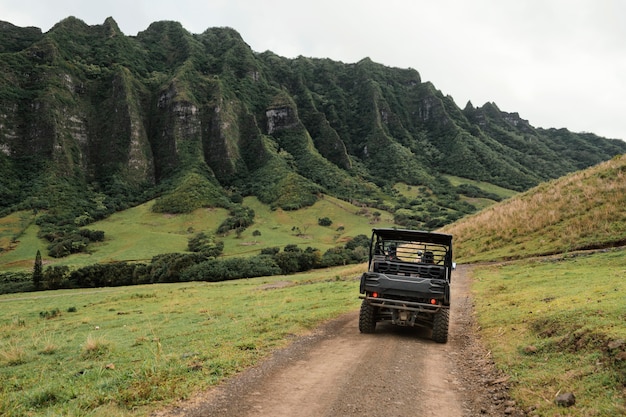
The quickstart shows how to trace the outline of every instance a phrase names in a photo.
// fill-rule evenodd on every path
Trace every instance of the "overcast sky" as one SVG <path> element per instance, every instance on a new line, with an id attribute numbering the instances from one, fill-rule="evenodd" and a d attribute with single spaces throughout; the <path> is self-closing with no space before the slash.
<path id="1" fill-rule="evenodd" d="M 269 51 L 285 57 L 305 56 L 354 63 L 365 57 L 388 66 L 417 69 L 424 81 L 429 81 L 463 108 L 469 100 L 477 107 L 492 101 L 503 111 L 518 113 L 535 127 L 564 127 L 575 132 L 591 132 L 610 138 L 626 139 L 626 1 L 618 0 L 244 0 L 0 0 L 0 19 L 19 26 L 37 26 L 45 32 L 65 17 L 74 16 L 91 25 L 102 24 L 107 17 L 112 16 L 125 34 L 134 36 L 155 21 L 170 20 L 179 21 L 190 33 L 201 33 L 211 27 L 231 27 L 238 31 L 255 52 Z"/>

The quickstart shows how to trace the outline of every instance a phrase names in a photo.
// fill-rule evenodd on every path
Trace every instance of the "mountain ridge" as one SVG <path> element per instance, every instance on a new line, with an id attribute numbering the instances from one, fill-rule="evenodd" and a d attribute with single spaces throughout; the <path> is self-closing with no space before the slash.
<path id="1" fill-rule="evenodd" d="M 360 202 L 365 205 L 397 204 L 397 197 L 389 190 L 398 181 L 423 188 L 422 198 L 405 205 L 415 214 L 406 226 L 425 228 L 440 227 L 476 209 L 459 199 L 460 194 L 442 175 L 447 174 L 491 183 L 519 191 L 626 152 L 626 142 L 560 129 L 538 129 L 515 113 L 501 112 L 494 103 L 460 109 L 450 96 L 444 96 L 431 82 L 423 82 L 417 70 L 388 67 L 366 58 L 350 65 L 324 58 L 283 58 L 269 51 L 255 53 L 233 28 L 212 28 L 194 35 L 174 21 L 157 21 L 135 36 L 124 36 L 113 18 L 92 27 L 70 16 L 43 33 L 38 28 L 20 28 L 7 22 L 0 22 L 0 174 L 4 180 L 0 192 L 3 212 L 26 208 L 50 210 L 50 223 L 73 223 L 86 212 L 94 220 L 154 197 L 161 199 L 154 207 L 165 212 L 187 212 L 202 206 L 231 207 L 240 196 L 255 195 L 265 204 L 292 210 L 312 204 L 322 192 Z"/>

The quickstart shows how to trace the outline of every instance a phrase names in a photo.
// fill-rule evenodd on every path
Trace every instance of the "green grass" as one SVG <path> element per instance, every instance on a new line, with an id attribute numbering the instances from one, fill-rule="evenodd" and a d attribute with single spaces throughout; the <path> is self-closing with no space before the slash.
<path id="1" fill-rule="evenodd" d="M 503 199 L 506 199 L 519 193 L 518 192 L 504 188 L 498 186 L 490 183 L 459 177 L 448 175 L 443 176 L 455 187 L 463 184 L 467 184 L 475 186 L 487 193 L 495 194 Z M 422 187 L 409 185 L 405 183 L 398 183 L 393 187 L 398 193 L 409 200 L 423 198 L 427 199 L 432 197 L 431 191 Z M 472 198 L 465 196 L 459 196 L 462 200 L 467 202 L 480 210 L 490 206 L 494 204 L 494 200 L 483 198 Z"/>
<path id="2" fill-rule="evenodd" d="M 40 250 L 44 259 L 44 267 L 52 264 L 79 267 L 97 263 L 116 261 L 149 261 L 153 256 L 164 253 L 186 251 L 187 240 L 195 231 L 215 229 L 228 215 L 227 211 L 222 209 L 200 209 L 190 214 L 172 215 L 153 213 L 150 208 L 155 202 L 151 202 L 114 214 L 107 219 L 88 225 L 90 229 L 105 231 L 105 241 L 91 246 L 91 254 L 77 254 L 61 259 L 47 257 L 47 242 L 37 237 L 38 226 L 31 224 L 19 238 L 19 243 L 13 246 L 11 250 L 0 253 L 0 269 L 5 270 L 32 270 L 36 252 Z M 0 223 L 0 233 L 8 234 L 10 230 L 15 229 L 16 220 L 24 216 L 23 212 L 12 217 L 2 219 L 4 224 Z"/>
<path id="3" fill-rule="evenodd" d="M 624 301 L 626 290 L 626 250 L 616 250 L 606 253 L 575 256 L 475 267 L 473 291 L 482 336 L 492 353 L 496 364 L 511 377 L 513 398 L 523 407 L 537 406 L 536 414 L 540 416 L 608 416 L 626 415 L 624 388 L 626 381 L 626 360 L 620 359 L 626 350 L 626 335 Z M 557 408 L 552 401 L 558 392 L 575 392 L 577 405 L 570 409 Z M 611 342 L 617 343 L 618 348 L 608 348 Z"/>
<path id="4" fill-rule="evenodd" d="M 203 232 L 212 234 L 229 214 L 226 209 L 199 209 L 189 214 L 171 215 L 151 212 L 153 201 L 118 213 L 104 220 L 90 224 L 87 228 L 105 231 L 105 242 L 91 245 L 91 254 L 77 254 L 61 259 L 54 259 L 47 256 L 46 242 L 37 238 L 38 227 L 30 224 L 20 236 L 19 242 L 11 246 L 11 250 L 0 252 L 0 269 L 5 270 L 32 270 L 37 249 L 41 251 L 44 261 L 44 268 L 50 265 L 66 265 L 72 268 L 114 261 L 150 261 L 152 257 L 160 254 L 186 251 L 188 239 L 196 233 Z M 393 227 L 393 216 L 383 211 L 379 222 L 372 224 L 371 210 L 364 212 L 360 208 L 332 197 L 327 196 L 314 205 L 297 211 L 270 210 L 268 206 L 262 204 L 255 198 L 246 198 L 244 204 L 255 210 L 255 223 L 238 237 L 233 231 L 229 236 L 217 238 L 224 241 L 224 256 L 244 256 L 258 254 L 263 248 L 277 246 L 281 248 L 289 244 L 296 244 L 302 247 L 312 246 L 323 252 L 330 248 L 344 244 L 351 238 L 359 234 L 370 235 L 372 227 Z M 17 234 L 28 213 L 20 213 L 0 219 L 0 237 L 4 236 L 5 248 L 9 245 L 10 237 Z M 328 227 L 319 226 L 317 220 L 328 216 L 334 223 Z M 253 236 L 254 231 L 261 232 L 260 236 Z"/>
<path id="5" fill-rule="evenodd" d="M 376 210 L 369 209 L 365 212 L 349 203 L 326 195 L 312 206 L 295 211 L 285 211 L 281 210 L 271 211 L 268 206 L 262 204 L 255 198 L 246 198 L 243 204 L 255 210 L 255 224 L 246 230 L 238 239 L 233 237 L 226 239 L 224 253 L 237 255 L 254 252 L 259 252 L 261 248 L 274 246 L 283 247 L 289 244 L 296 244 L 302 247 L 312 246 L 319 249 L 323 252 L 333 247 L 343 245 L 353 237 L 360 234 L 370 236 L 372 227 L 393 227 L 393 215 L 383 211 L 379 222 L 371 224 L 373 217 L 371 213 Z M 329 226 L 318 226 L 318 219 L 329 217 L 333 223 Z M 254 231 L 259 231 L 261 236 L 253 236 Z"/>
<path id="6" fill-rule="evenodd" d="M 38 227 L 34 225 L 35 215 L 30 212 L 24 211 L 20 211 L 0 219 L 0 248 L 4 249 L 0 254 L 0 265 L 5 269 L 32 270 L 36 253 L 38 249 L 45 253 L 45 243 L 36 237 Z"/>
<path id="7" fill-rule="evenodd" d="M 519 193 L 515 191 L 508 189 L 486 182 L 473 180 L 465 178 L 448 175 L 444 175 L 445 178 L 449 180 L 452 185 L 456 187 L 462 184 L 467 184 L 475 186 L 488 193 L 494 194 L 504 199 L 511 197 Z"/>
<path id="8" fill-rule="evenodd" d="M 0 296 L 0 415 L 134 415 L 190 395 L 248 366 L 323 321 L 357 307 L 357 267 L 287 276 L 213 284 L 198 283 L 105 289 L 88 292 L 83 290 Z M 626 250 L 612 249 L 585 256 L 575 249 L 617 246 L 624 240 L 624 178 L 626 161 L 624 157 L 540 186 L 442 229 L 454 235 L 457 262 L 491 261 L 558 253 L 565 255 L 474 267 L 473 291 L 481 335 L 498 366 L 511 377 L 512 396 L 522 408 L 535 407 L 537 416 L 626 416 L 626 334 L 624 304 L 626 265 Z M 296 211 L 271 210 L 251 197 L 244 202 L 256 211 L 255 224 L 239 236 L 232 234 L 224 239 L 226 256 L 251 255 L 266 247 L 294 244 L 325 249 L 345 243 L 351 236 L 370 233 L 372 215 L 340 200 L 326 197 L 311 207 Z M 190 215 L 169 216 L 150 212 L 150 202 L 89 226 L 106 232 L 107 239 L 89 255 L 72 256 L 57 262 L 77 266 L 113 260 L 146 260 L 159 253 L 185 251 L 188 237 L 200 231 L 213 232 L 227 215 L 225 210 L 199 210 Z M 0 220 L 0 241 L 13 249 L 0 254 L 0 268 L 30 269 L 40 242 L 27 214 L 19 213 Z M 561 409 L 553 404 L 555 394 L 572 390 L 578 399 L 575 408 Z M 263 291 L 262 285 L 291 280 L 291 286 Z M 393 227 L 392 216 L 383 211 L 378 227 Z M 402 195 L 419 197 L 419 187 L 399 187 Z M 317 225 L 317 218 L 328 217 L 334 222 L 329 228 Z"/>
<path id="9" fill-rule="evenodd" d="M 358 308 L 358 275 L 365 269 L 362 265 L 320 271 L 294 276 L 251 279 L 219 283 L 187 283 L 86 290 L 68 290 L 0 296 L 0 381 L 0 416 L 62 416 L 120 416 L 141 415 L 179 399 L 188 397 L 259 361 L 275 349 L 285 346 L 294 338 L 341 314 Z"/>

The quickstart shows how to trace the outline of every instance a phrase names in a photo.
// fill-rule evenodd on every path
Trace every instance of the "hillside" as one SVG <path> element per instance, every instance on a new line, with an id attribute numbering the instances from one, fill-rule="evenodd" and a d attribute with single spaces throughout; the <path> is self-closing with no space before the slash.
<path id="1" fill-rule="evenodd" d="M 626 154 L 597 165 L 542 184 L 444 227 L 443 231 L 454 235 L 455 259 L 471 270 L 473 302 L 481 337 L 498 369 L 505 373 L 511 396 L 517 405 L 537 416 L 565 415 L 574 416 L 616 416 L 625 414 L 626 353 L 624 319 L 624 273 L 626 266 Z M 575 394 L 576 404 L 565 409 L 554 402 L 558 393 Z"/>
<path id="2" fill-rule="evenodd" d="M 94 223 L 90 227 L 104 231 L 107 238 L 102 242 L 91 245 L 89 253 L 78 253 L 57 260 L 46 255 L 46 241 L 36 237 L 38 229 L 30 212 L 22 212 L 0 219 L 0 246 L 11 249 L 0 253 L 0 266 L 3 271 L 31 271 L 37 250 L 42 252 L 46 268 L 52 266 L 67 266 L 74 269 L 97 263 L 126 262 L 149 262 L 154 257 L 162 254 L 188 251 L 188 240 L 198 233 L 212 234 L 229 215 L 225 209 L 198 209 L 191 213 L 172 215 L 152 212 L 154 201 L 146 203 L 114 214 L 107 218 Z M 255 197 L 245 199 L 245 204 L 255 210 L 255 224 L 244 232 L 218 237 L 224 244 L 224 257 L 247 257 L 258 254 L 264 249 L 297 245 L 303 248 L 310 246 L 324 252 L 331 248 L 342 245 L 359 234 L 370 235 L 372 227 L 393 227 L 393 215 L 383 211 L 377 220 L 371 211 L 357 207 L 332 197 L 321 199 L 312 206 L 296 211 L 273 210 L 259 202 Z M 327 216 L 333 223 L 329 226 L 320 226 L 317 219 Z"/>
<path id="3" fill-rule="evenodd" d="M 598 249 L 626 245 L 626 154 L 587 169 L 544 183 L 527 191 L 445 227 L 443 231 L 454 235 L 457 261 L 470 262 L 519 259 L 534 256 L 566 253 L 579 250 Z"/>
<path id="4" fill-rule="evenodd" d="M 120 211 L 156 198 L 154 213 L 189 213 L 200 208 L 223 208 L 233 213 L 232 230 L 250 225 L 249 211 L 241 205 L 244 197 L 254 197 L 273 209 L 295 210 L 312 205 L 326 194 L 360 205 L 393 212 L 396 225 L 431 230 L 452 222 L 484 206 L 478 199 L 495 197 L 467 184 L 452 185 L 449 175 L 521 192 L 543 182 L 587 167 L 626 152 L 626 142 L 560 129 L 538 129 L 515 113 L 500 111 L 494 102 L 475 108 L 470 102 L 463 110 L 413 69 L 390 68 L 366 58 L 351 64 L 316 58 L 287 59 L 270 52 L 254 52 L 233 28 L 211 28 L 200 34 L 191 34 L 175 21 L 156 22 L 135 36 L 125 36 L 111 17 L 101 25 L 90 26 L 70 16 L 45 33 L 35 28 L 21 28 L 2 21 L 0 28 L 0 216 L 27 209 L 39 213 L 40 237 L 50 242 L 52 255 L 59 258 L 88 247 L 79 229 Z M 412 199 L 397 191 L 398 183 L 413 187 Z"/>

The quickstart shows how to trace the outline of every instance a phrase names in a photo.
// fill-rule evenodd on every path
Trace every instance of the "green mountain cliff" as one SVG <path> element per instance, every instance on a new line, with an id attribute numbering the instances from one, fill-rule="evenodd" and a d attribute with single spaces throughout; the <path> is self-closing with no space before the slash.
<path id="1" fill-rule="evenodd" d="M 232 208 L 241 196 L 256 195 L 263 203 L 291 210 L 312 204 L 324 193 L 370 205 L 381 204 L 399 182 L 422 188 L 424 198 L 409 205 L 416 214 L 413 226 L 437 227 L 472 211 L 473 207 L 459 201 L 457 190 L 442 175 L 446 174 L 487 182 L 520 192 L 546 180 L 599 163 L 626 151 L 626 142 L 554 129 L 537 129 L 514 113 L 503 112 L 492 102 L 476 108 L 470 102 L 463 110 L 412 69 L 390 68 L 366 58 L 354 64 L 303 57 L 288 59 L 269 52 L 254 52 L 233 28 L 212 28 L 194 35 L 174 21 L 155 22 L 136 36 L 125 36 L 111 17 L 101 25 L 90 26 L 71 16 L 44 33 L 36 28 L 22 28 L 0 21 L 0 209 L 4 213 L 19 209 L 48 209 L 49 223 L 86 223 L 157 196 L 156 211 L 185 212 L 204 206 Z"/>

